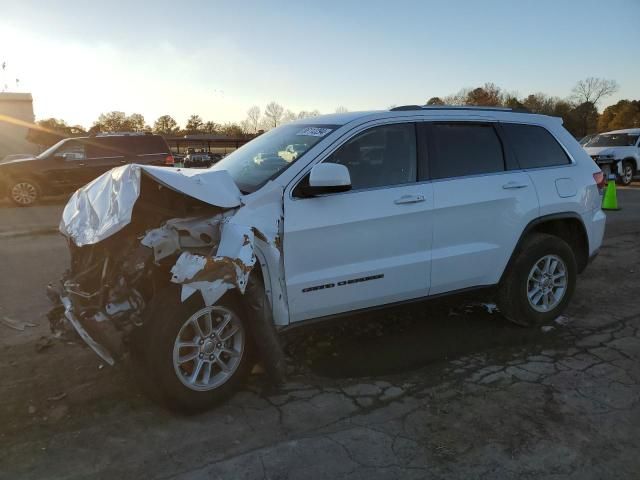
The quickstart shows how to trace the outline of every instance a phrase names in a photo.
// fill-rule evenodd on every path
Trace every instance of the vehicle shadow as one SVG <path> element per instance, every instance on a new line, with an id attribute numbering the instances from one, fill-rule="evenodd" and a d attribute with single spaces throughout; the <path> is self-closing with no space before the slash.
<path id="1" fill-rule="evenodd" d="M 361 377 L 394 374 L 467 355 L 491 350 L 492 355 L 500 355 L 500 349 L 509 350 L 513 347 L 539 343 L 553 339 L 554 332 L 546 333 L 539 327 L 521 327 L 508 321 L 490 304 L 483 304 L 473 297 L 431 301 L 377 313 L 354 315 L 326 327 L 319 326 L 291 333 L 285 337 L 287 342 L 285 349 L 293 365 L 304 363 L 313 373 L 333 378 Z"/>

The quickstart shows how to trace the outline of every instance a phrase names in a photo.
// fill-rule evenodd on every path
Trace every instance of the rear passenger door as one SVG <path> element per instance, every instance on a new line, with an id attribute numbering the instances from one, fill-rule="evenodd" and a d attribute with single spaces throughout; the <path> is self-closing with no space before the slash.
<path id="1" fill-rule="evenodd" d="M 581 195 L 575 177 L 581 174 L 586 176 L 578 181 L 582 185 L 592 183 L 591 171 L 583 172 L 575 168 L 568 155 L 555 138 L 547 129 L 541 126 L 524 124 L 502 123 L 501 128 L 518 161 L 520 167 L 526 171 L 533 182 L 539 198 L 541 216 L 562 212 L 583 210 Z"/>
<path id="2" fill-rule="evenodd" d="M 97 137 L 88 139 L 86 148 L 87 154 L 86 167 L 87 171 L 88 181 L 96 178 L 105 172 L 113 168 L 127 163 L 127 152 L 119 142 L 119 137 Z"/>
<path id="3" fill-rule="evenodd" d="M 490 285 L 497 283 L 525 226 L 538 215 L 538 201 L 535 190 L 526 172 L 518 171 L 518 167 L 499 133 L 499 127 L 493 122 L 426 123 L 430 171 L 434 191 L 431 295 L 477 286 Z"/>

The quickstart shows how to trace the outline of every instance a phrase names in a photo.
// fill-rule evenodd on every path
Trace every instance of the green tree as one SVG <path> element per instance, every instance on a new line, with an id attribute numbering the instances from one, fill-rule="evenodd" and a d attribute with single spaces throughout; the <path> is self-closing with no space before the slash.
<path id="1" fill-rule="evenodd" d="M 597 132 L 598 112 L 594 104 L 590 102 L 584 102 L 574 107 L 563 117 L 565 124 L 565 128 L 571 132 L 576 138 L 580 138 L 586 135 Z"/>
<path id="2" fill-rule="evenodd" d="M 241 137 L 243 134 L 243 130 L 238 124 L 229 122 L 221 126 L 220 131 L 222 134 L 231 137 Z"/>
<path id="3" fill-rule="evenodd" d="M 126 113 L 119 111 L 112 111 L 110 112 L 99 114 L 98 120 L 94 124 L 98 131 L 105 132 L 115 132 L 128 131 L 128 127 Z"/>
<path id="4" fill-rule="evenodd" d="M 94 124 L 92 131 L 109 132 L 128 132 L 132 131 L 137 132 L 141 132 L 149 129 L 145 124 L 144 118 L 141 114 L 135 113 L 129 116 L 120 111 L 110 111 L 112 112 L 102 113 Z"/>
<path id="5" fill-rule="evenodd" d="M 466 96 L 465 102 L 467 105 L 482 106 L 497 106 L 502 105 L 502 92 L 501 88 L 492 83 L 488 82 L 481 87 L 476 88 L 468 92 Z"/>
<path id="6" fill-rule="evenodd" d="M 190 116 L 188 120 L 186 125 L 185 130 L 187 134 L 194 134 L 201 133 L 204 125 L 202 118 L 198 115 L 195 114 Z"/>
<path id="7" fill-rule="evenodd" d="M 427 100 L 426 105 L 430 105 L 429 106 L 433 105 L 437 106 L 441 106 L 445 105 L 445 103 L 441 98 L 436 96 L 437 97 L 432 97 Z"/>
<path id="8" fill-rule="evenodd" d="M 145 124 L 145 120 L 143 115 L 136 113 L 134 113 L 126 118 L 126 123 L 129 131 L 136 132 L 141 132 L 150 130 L 150 128 Z"/>
<path id="9" fill-rule="evenodd" d="M 153 132 L 162 135 L 173 135 L 177 133 L 179 129 L 177 123 L 175 119 L 169 115 L 161 115 L 154 123 Z"/>
<path id="10" fill-rule="evenodd" d="M 216 134 L 221 132 L 222 126 L 212 121 L 208 121 L 202 126 L 201 130 L 205 133 L 210 134 Z"/>
<path id="11" fill-rule="evenodd" d="M 36 128 L 31 128 L 28 134 L 29 141 L 36 144 L 47 147 L 52 145 L 64 138 L 86 134 L 86 131 L 80 125 L 70 126 L 63 120 L 52 118 L 36 121 Z"/>
<path id="12" fill-rule="evenodd" d="M 640 101 L 635 100 L 631 101 L 627 100 L 621 100 L 614 105 L 605 108 L 598 121 L 598 131 L 602 132 L 620 129 L 640 127 Z"/>

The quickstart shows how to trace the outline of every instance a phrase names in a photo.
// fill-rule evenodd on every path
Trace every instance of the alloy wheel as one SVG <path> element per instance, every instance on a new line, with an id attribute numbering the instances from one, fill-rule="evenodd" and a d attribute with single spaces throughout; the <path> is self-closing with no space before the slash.
<path id="1" fill-rule="evenodd" d="M 28 182 L 18 182 L 11 187 L 10 194 L 11 197 L 14 202 L 20 205 L 29 205 L 34 204 L 36 200 L 38 195 L 37 188 L 32 184 Z"/>
<path id="2" fill-rule="evenodd" d="M 186 320 L 179 332 L 174 343 L 173 356 L 173 363 L 176 374 L 181 382 L 189 389 L 199 391 L 208 391 L 219 387 L 228 381 L 237 370 L 241 362 L 245 348 L 246 335 L 241 321 L 233 311 L 222 306 L 211 306 L 200 309 Z"/>
<path id="3" fill-rule="evenodd" d="M 535 310 L 539 312 L 547 312 L 552 310 L 559 305 L 564 297 L 568 283 L 568 274 L 566 266 L 562 259 L 556 255 L 545 255 L 536 262 L 530 271 L 527 282 L 527 295 L 530 306 Z"/>

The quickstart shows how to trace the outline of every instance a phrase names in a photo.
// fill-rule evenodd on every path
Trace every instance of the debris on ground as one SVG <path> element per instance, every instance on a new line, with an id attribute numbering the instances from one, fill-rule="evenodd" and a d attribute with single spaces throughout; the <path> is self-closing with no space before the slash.
<path id="1" fill-rule="evenodd" d="M 494 303 L 483 303 L 479 304 L 490 314 L 494 314 L 493 313 L 498 311 L 498 308 L 496 304 Z"/>
<path id="2" fill-rule="evenodd" d="M 5 317 L 0 318 L 0 322 L 6 326 L 15 330 L 24 331 L 26 327 L 37 327 L 37 324 L 29 322 L 16 320 L 11 318 L 7 316 L 3 316 Z"/>
<path id="3" fill-rule="evenodd" d="M 547 333 L 555 329 L 556 328 L 552 325 L 545 325 L 541 327 L 542 332 Z"/>
<path id="4" fill-rule="evenodd" d="M 48 401 L 52 401 L 53 402 L 61 400 L 67 397 L 67 393 L 63 392 L 61 393 L 47 398 Z"/>
<path id="5" fill-rule="evenodd" d="M 41 338 L 36 341 L 35 348 L 37 352 L 40 352 L 53 346 L 53 343 L 50 337 L 48 337 L 42 336 Z"/>
<path id="6" fill-rule="evenodd" d="M 556 317 L 554 321 L 557 324 L 563 326 L 567 325 L 572 320 L 566 315 L 561 315 L 557 317 Z"/>

